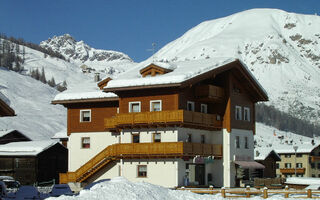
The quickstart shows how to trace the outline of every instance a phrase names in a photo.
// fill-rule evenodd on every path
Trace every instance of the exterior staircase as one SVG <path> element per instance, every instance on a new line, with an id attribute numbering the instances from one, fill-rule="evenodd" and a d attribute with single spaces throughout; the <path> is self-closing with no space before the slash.
<path id="1" fill-rule="evenodd" d="M 222 158 L 222 144 L 204 144 L 198 143 L 176 142 L 160 142 L 158 143 L 124 143 L 114 144 L 107 147 L 74 172 L 60 173 L 60 183 L 79 182 L 83 182 L 100 170 L 100 169 L 114 161 L 124 158 L 130 159 L 135 158 L 180 158 L 193 157 L 197 155 L 204 156 L 213 156 L 216 158 Z"/>

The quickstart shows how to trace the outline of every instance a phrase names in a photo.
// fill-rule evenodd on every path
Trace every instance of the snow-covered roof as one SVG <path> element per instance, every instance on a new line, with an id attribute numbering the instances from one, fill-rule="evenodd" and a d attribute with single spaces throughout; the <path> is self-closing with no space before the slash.
<path id="1" fill-rule="evenodd" d="M 306 185 L 313 185 L 315 184 L 320 185 L 320 178 L 306 177 L 289 177 L 287 178 L 285 183 L 287 184 L 291 184 Z"/>
<path id="2" fill-rule="evenodd" d="M 35 156 L 59 142 L 52 140 L 44 140 L 42 141 L 38 141 L 18 142 L 14 142 L 2 145 L 0 145 L 0 156 Z"/>
<path id="3" fill-rule="evenodd" d="M 52 138 L 51 136 L 51 139 L 67 139 L 68 138 L 67 134 L 67 130 L 65 129 L 62 130 L 56 133 L 55 134 Z"/>
<path id="4" fill-rule="evenodd" d="M 111 80 L 105 88 L 119 88 L 124 87 L 143 86 L 156 85 L 171 84 L 180 83 L 190 79 L 204 73 L 209 71 L 220 67 L 233 62 L 238 59 L 232 58 L 210 58 L 212 59 L 207 59 L 187 61 L 183 61 L 172 63 L 163 63 L 155 62 L 160 66 L 164 65 L 170 69 L 175 69 L 171 72 L 153 77 L 144 77 L 143 79 L 139 72 L 139 71 L 151 63 L 142 62 L 132 69 L 125 72 L 121 74 L 117 79 Z"/>
<path id="5" fill-rule="evenodd" d="M 57 95 L 55 97 L 53 101 L 57 101 L 72 100 L 77 100 L 94 99 L 98 99 L 111 98 L 115 98 L 119 97 L 115 94 L 111 92 L 105 93 L 107 92 L 99 91 L 93 91 L 91 92 L 78 92 L 72 93 L 74 92 L 68 92 L 64 93 L 64 92 Z"/>
<path id="6" fill-rule="evenodd" d="M 309 153 L 314 149 L 320 145 L 318 144 L 313 145 L 310 143 L 303 143 L 305 144 L 293 145 L 285 145 L 277 146 L 275 147 L 275 151 L 279 154 L 289 153 L 291 154 L 295 153 L 293 146 L 298 146 L 297 153 Z"/>
<path id="7" fill-rule="evenodd" d="M 280 156 L 271 148 L 263 147 L 265 148 L 259 147 L 257 147 L 253 150 L 255 151 L 254 154 L 254 160 L 265 160 L 273 151 L 275 154 L 279 159 L 280 160 L 281 160 Z"/>

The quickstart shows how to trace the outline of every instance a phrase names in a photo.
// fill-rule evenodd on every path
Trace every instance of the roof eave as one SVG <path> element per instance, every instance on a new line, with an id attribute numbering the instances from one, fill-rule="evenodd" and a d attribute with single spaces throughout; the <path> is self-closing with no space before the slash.
<path id="1" fill-rule="evenodd" d="M 120 91 L 135 90 L 148 89 L 159 88 L 180 87 L 181 85 L 181 83 L 173 83 L 171 84 L 165 84 L 151 85 L 135 86 L 122 87 L 110 88 L 104 88 L 103 91 L 106 92 L 115 92 Z"/>
<path id="2" fill-rule="evenodd" d="M 113 101 L 117 101 L 120 99 L 117 97 L 109 97 L 105 98 L 98 98 L 84 99 L 80 99 L 64 100 L 54 100 L 50 103 L 55 105 L 57 104 L 61 104 L 64 105 L 64 104 L 81 103 L 98 102 L 104 102 Z"/>

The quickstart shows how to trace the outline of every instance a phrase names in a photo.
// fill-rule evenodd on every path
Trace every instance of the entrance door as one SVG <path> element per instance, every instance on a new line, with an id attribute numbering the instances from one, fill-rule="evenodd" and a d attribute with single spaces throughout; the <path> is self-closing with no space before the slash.
<path id="1" fill-rule="evenodd" d="M 205 168 L 204 164 L 187 164 L 186 167 L 187 170 L 188 168 L 188 176 L 190 185 L 205 185 Z"/>
<path id="2" fill-rule="evenodd" d="M 195 167 L 195 174 L 196 174 L 195 178 L 196 180 L 199 184 L 200 185 L 205 185 L 205 168 L 204 164 L 197 164 Z"/>

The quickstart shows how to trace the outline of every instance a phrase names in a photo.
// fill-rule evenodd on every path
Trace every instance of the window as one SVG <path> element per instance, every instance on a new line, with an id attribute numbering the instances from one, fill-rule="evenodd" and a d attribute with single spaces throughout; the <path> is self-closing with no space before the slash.
<path id="1" fill-rule="evenodd" d="M 155 101 L 150 101 L 150 112 L 155 111 L 161 111 L 162 109 L 162 104 L 161 100 L 153 100 Z"/>
<path id="2" fill-rule="evenodd" d="M 153 142 L 161 142 L 161 133 L 154 133 L 153 136 Z"/>
<path id="3" fill-rule="evenodd" d="M 201 135 L 201 143 L 204 144 L 205 142 L 205 135 Z"/>
<path id="4" fill-rule="evenodd" d="M 236 136 L 236 148 L 240 148 L 240 136 Z"/>
<path id="5" fill-rule="evenodd" d="M 296 163 L 296 167 L 298 168 L 302 168 L 302 163 Z"/>
<path id="6" fill-rule="evenodd" d="M 285 168 L 291 168 L 291 163 L 285 163 Z"/>
<path id="7" fill-rule="evenodd" d="M 80 122 L 91 122 L 91 110 L 80 110 Z"/>
<path id="8" fill-rule="evenodd" d="M 201 104 L 201 113 L 207 113 L 207 104 Z"/>
<path id="9" fill-rule="evenodd" d="M 138 170 L 138 177 L 147 177 L 147 166 L 145 165 L 140 165 L 136 166 L 138 167 L 137 172 Z"/>
<path id="10" fill-rule="evenodd" d="M 192 138 L 191 134 L 188 134 L 187 137 L 187 142 L 192 142 Z"/>
<path id="11" fill-rule="evenodd" d="M 195 111 L 195 103 L 191 101 L 187 101 L 187 110 L 190 111 Z"/>
<path id="12" fill-rule="evenodd" d="M 238 120 L 242 120 L 242 115 L 241 110 L 242 110 L 240 106 L 236 106 L 235 113 L 235 119 Z"/>
<path id="13" fill-rule="evenodd" d="M 244 107 L 244 120 L 246 121 L 250 121 L 250 108 L 246 107 Z"/>
<path id="14" fill-rule="evenodd" d="M 87 149 L 85 148 L 90 148 L 90 138 L 88 137 L 82 137 L 81 140 L 81 148 Z"/>
<path id="15" fill-rule="evenodd" d="M 302 154 L 296 154 L 297 157 L 302 157 Z"/>
<path id="16" fill-rule="evenodd" d="M 279 169 L 280 167 L 279 163 L 276 163 L 276 169 Z"/>
<path id="17" fill-rule="evenodd" d="M 315 167 L 315 163 L 311 163 L 311 168 L 314 169 Z"/>
<path id="18" fill-rule="evenodd" d="M 317 163 L 317 168 L 320 169 L 320 163 Z"/>
<path id="19" fill-rule="evenodd" d="M 140 135 L 138 134 L 132 134 L 132 143 L 140 143 Z"/>
<path id="20" fill-rule="evenodd" d="M 249 148 L 248 145 L 248 138 L 249 137 L 245 136 L 245 148 L 248 149 Z"/>
<path id="21" fill-rule="evenodd" d="M 285 158 L 291 158 L 291 154 L 285 154 Z"/>
<path id="22" fill-rule="evenodd" d="M 315 174 L 312 174 L 312 177 L 315 177 Z"/>
<path id="23" fill-rule="evenodd" d="M 129 102 L 129 112 L 141 112 L 141 102 Z"/>

